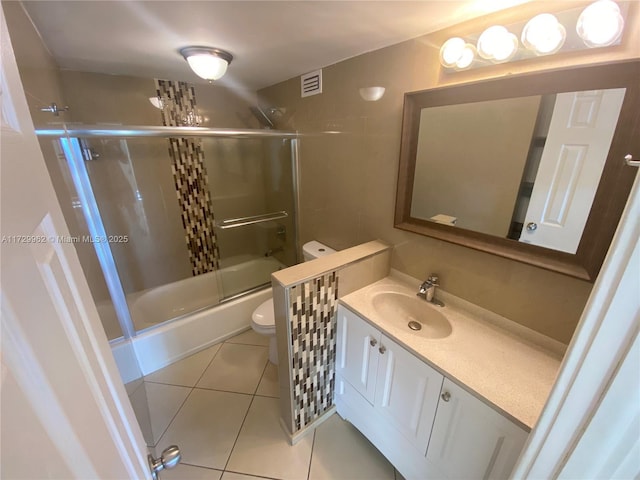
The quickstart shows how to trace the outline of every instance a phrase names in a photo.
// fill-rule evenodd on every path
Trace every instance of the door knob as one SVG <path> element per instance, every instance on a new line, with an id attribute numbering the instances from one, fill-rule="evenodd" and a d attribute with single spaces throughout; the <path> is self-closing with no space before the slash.
<path id="1" fill-rule="evenodd" d="M 534 222 L 529 222 L 526 226 L 527 231 L 532 232 L 536 230 L 537 228 L 537 224 Z"/>
<path id="2" fill-rule="evenodd" d="M 154 459 L 152 455 L 148 455 L 148 461 L 152 477 L 153 480 L 158 480 L 158 473 L 165 469 L 171 469 L 178 465 L 181 459 L 181 454 L 178 446 L 174 445 L 164 449 L 159 459 Z"/>
<path id="3" fill-rule="evenodd" d="M 373 347 L 375 347 L 377 344 L 377 340 L 372 338 L 370 341 L 370 345 Z"/>
<path id="4" fill-rule="evenodd" d="M 386 351 L 386 349 L 383 345 L 379 347 L 379 350 L 380 354 L 384 354 Z"/>
<path id="5" fill-rule="evenodd" d="M 442 401 L 449 402 L 450 398 L 451 398 L 451 394 L 447 391 L 446 391 L 441 394 Z"/>

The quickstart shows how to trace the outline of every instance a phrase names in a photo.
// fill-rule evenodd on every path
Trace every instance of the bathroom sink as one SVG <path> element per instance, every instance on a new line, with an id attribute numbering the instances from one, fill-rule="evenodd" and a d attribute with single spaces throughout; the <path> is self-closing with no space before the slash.
<path id="1" fill-rule="evenodd" d="M 401 293 L 385 291 L 375 293 L 371 299 L 375 311 L 387 321 L 399 328 L 403 328 L 425 338 L 435 339 L 444 338 L 450 335 L 452 331 L 452 326 L 445 316 L 436 310 L 438 307 L 427 304 L 424 300 Z"/>

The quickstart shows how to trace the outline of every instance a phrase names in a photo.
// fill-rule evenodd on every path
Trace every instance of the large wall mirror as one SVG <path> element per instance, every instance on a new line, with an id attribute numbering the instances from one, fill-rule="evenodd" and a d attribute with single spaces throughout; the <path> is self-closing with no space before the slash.
<path id="1" fill-rule="evenodd" d="M 405 94 L 405 100 L 395 220 L 396 227 L 502 256 L 591 281 L 596 277 L 614 233 L 637 170 L 624 164 L 624 155 L 640 155 L 640 61 L 576 68 L 559 71 L 529 74 Z"/>

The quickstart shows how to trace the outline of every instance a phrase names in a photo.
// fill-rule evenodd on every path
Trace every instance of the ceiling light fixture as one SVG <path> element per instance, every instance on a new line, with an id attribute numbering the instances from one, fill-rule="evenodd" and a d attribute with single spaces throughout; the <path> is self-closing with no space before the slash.
<path id="1" fill-rule="evenodd" d="M 613 0 L 599 0 L 585 8 L 578 19 L 576 30 L 578 34 L 587 46 L 591 48 L 608 46 L 613 44 L 620 39 L 624 26 L 624 20 L 621 14 L 619 6 Z"/>
<path id="2" fill-rule="evenodd" d="M 179 50 L 180 54 L 184 57 L 193 71 L 201 78 L 211 81 L 220 79 L 225 73 L 233 58 L 232 54 L 226 51 L 217 48 L 196 46 L 189 46 Z"/>
<path id="3" fill-rule="evenodd" d="M 522 32 L 521 41 L 526 48 L 538 55 L 547 55 L 555 53 L 561 48 L 565 41 L 566 37 L 566 29 L 553 14 L 544 13 L 536 16 L 527 22 Z"/>

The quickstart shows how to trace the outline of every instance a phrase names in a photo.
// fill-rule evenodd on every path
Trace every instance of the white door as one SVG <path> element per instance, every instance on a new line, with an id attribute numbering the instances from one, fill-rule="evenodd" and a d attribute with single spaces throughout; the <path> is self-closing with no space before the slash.
<path id="1" fill-rule="evenodd" d="M 557 95 L 548 135 L 536 177 L 520 241 L 569 253 L 576 253 L 610 147 L 624 97 L 625 88 L 565 93 Z M 528 224 L 537 228 L 527 229 Z"/>
<path id="2" fill-rule="evenodd" d="M 442 388 L 443 396 L 440 400 L 426 458 L 435 465 L 448 479 L 506 479 L 513 468 L 524 445 L 528 434 L 509 420 L 446 378 Z"/>
<path id="3" fill-rule="evenodd" d="M 337 331 L 337 348 L 338 356 L 336 364 L 336 373 L 346 380 L 373 405 L 374 399 L 379 356 L 378 351 L 381 333 L 368 323 L 341 305 L 338 308 Z"/>
<path id="4" fill-rule="evenodd" d="M 151 477 L 146 458 L 146 447 L 117 369 L 73 245 L 62 241 L 69 234 L 46 169 L 32 125 L 3 14 L 0 7 L 2 62 L 0 70 L 1 104 L 1 284 L 0 289 L 2 318 L 1 373 L 2 426 L 1 458 L 2 478 L 142 479 Z"/>
<path id="5" fill-rule="evenodd" d="M 435 370 L 417 358 L 402 347 L 383 335 L 380 342 L 378 376 L 376 384 L 375 405 L 379 412 L 389 420 L 421 454 L 425 455 L 438 403 L 439 396 L 444 377 Z"/>

